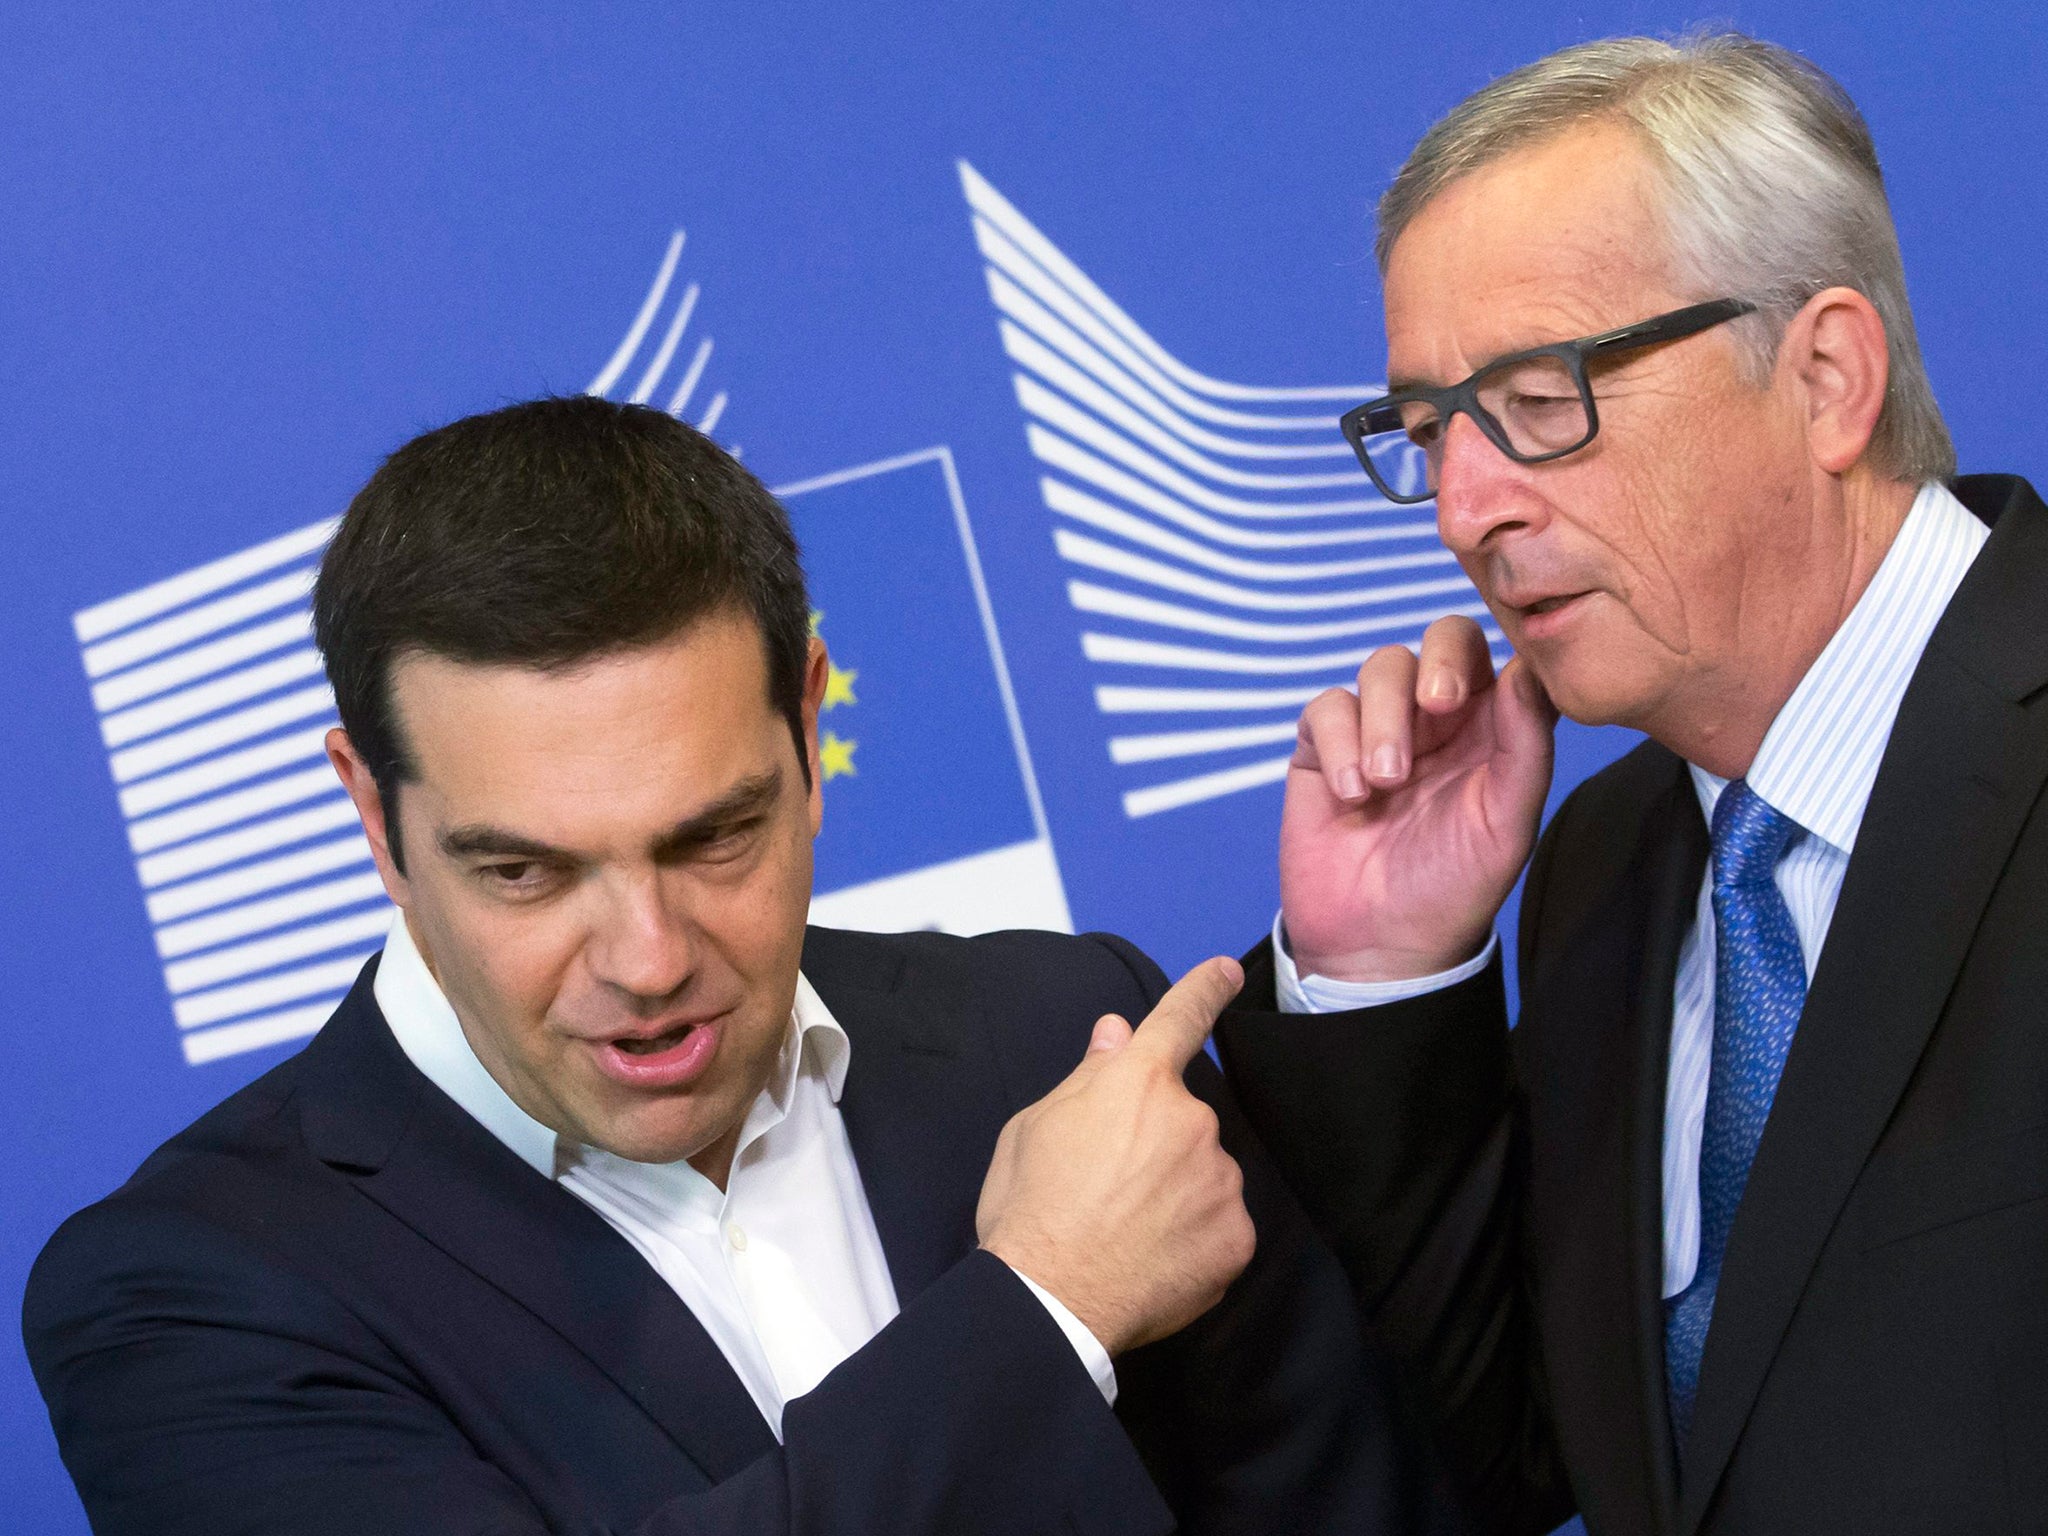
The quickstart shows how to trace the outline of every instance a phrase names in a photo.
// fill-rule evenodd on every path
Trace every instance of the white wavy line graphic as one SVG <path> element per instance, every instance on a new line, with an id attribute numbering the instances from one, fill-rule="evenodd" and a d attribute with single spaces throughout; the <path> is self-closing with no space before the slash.
<path id="1" fill-rule="evenodd" d="M 699 285 L 693 282 L 686 289 L 660 345 L 630 397 L 633 404 L 645 404 L 659 384 L 680 342 L 682 334 L 692 316 L 701 292 Z"/>
<path id="2" fill-rule="evenodd" d="M 1210 376 L 1177 358 L 969 164 L 957 168 L 1030 451 L 1043 470 L 1040 485 L 1057 557 L 1075 573 L 1067 585 L 1081 654 L 1096 677 L 1095 705 L 1108 722 L 1132 715 L 1162 716 L 1158 731 L 1104 733 L 1110 761 L 1140 780 L 1120 792 L 1125 813 L 1137 819 L 1279 782 L 1288 762 L 1271 749 L 1293 741 L 1295 712 L 1324 687 L 1349 681 L 1377 645 L 1415 642 L 1429 622 L 1452 613 L 1479 618 L 1498 653 L 1505 644 L 1427 516 L 1381 498 L 1335 427 L 1337 411 L 1378 391 L 1380 384 L 1253 386 Z M 1244 686 L 1254 678 L 1300 680 L 1301 686 Z M 1177 778 L 1156 777 L 1167 762 L 1183 770 Z M 1220 712 L 1245 723 L 1207 725 Z"/>
<path id="3" fill-rule="evenodd" d="M 626 334 L 604 367 L 586 388 L 586 394 L 607 395 L 629 365 L 653 321 L 672 281 L 686 238 L 684 230 L 677 229 L 673 234 L 656 275 Z"/>
<path id="4" fill-rule="evenodd" d="M 672 234 L 656 272 L 629 327 L 601 370 L 584 390 L 585 394 L 617 399 L 616 389 L 634 364 L 669 299 L 686 241 L 685 231 L 678 229 Z M 660 338 L 645 363 L 624 402 L 642 405 L 655 398 L 684 342 L 699 305 L 701 284 L 689 281 L 673 304 Z M 662 409 L 679 420 L 690 421 L 686 413 L 698 389 L 715 346 L 709 336 L 698 338 L 682 375 Z M 727 391 L 716 390 L 693 426 L 708 435 L 718 427 L 730 400 Z"/>
<path id="5" fill-rule="evenodd" d="M 1252 387 L 1220 380 L 1190 369 L 1164 350 L 968 163 L 962 159 L 958 167 L 970 207 L 1037 261 L 1167 374 L 1195 392 L 1221 400 L 1351 402 L 1378 386 Z"/>

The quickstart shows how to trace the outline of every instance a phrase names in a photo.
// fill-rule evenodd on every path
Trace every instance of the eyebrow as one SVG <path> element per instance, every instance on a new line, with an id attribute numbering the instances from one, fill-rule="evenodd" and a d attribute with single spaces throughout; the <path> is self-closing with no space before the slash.
<path id="1" fill-rule="evenodd" d="M 1607 327 L 1600 331 L 1530 343 L 1498 352 L 1469 371 L 1463 378 L 1468 379 L 1509 358 L 1516 357 L 1548 347 L 1563 345 L 1587 340 L 1591 337 L 1605 334 Z M 1389 376 L 1386 391 L 1389 395 L 1413 389 L 1447 389 L 1454 385 L 1413 376 L 1398 378 Z"/>
<path id="2" fill-rule="evenodd" d="M 1397 378 L 1389 377 L 1387 393 L 1391 394 L 1414 389 L 1442 389 L 1452 387 L 1452 385 L 1416 376 Z M 1471 370 L 1463 377 L 1468 378 L 1484 371 L 1505 358 L 1514 356 L 1531 348 L 1517 348 L 1499 353 Z M 1553 343 L 1537 343 L 1537 347 Z"/>
<path id="3" fill-rule="evenodd" d="M 779 766 L 742 780 L 718 799 L 695 815 L 676 825 L 656 839 L 652 851 L 657 859 L 672 857 L 709 840 L 736 822 L 745 820 L 766 810 L 779 796 L 783 783 Z"/>
<path id="4" fill-rule="evenodd" d="M 781 791 L 781 772 L 778 768 L 745 778 L 701 810 L 657 835 L 650 850 L 657 859 L 671 857 L 709 840 L 732 823 L 754 815 L 773 803 Z M 457 858 L 498 857 L 557 863 L 576 863 L 576 855 L 545 842 L 487 824 L 468 824 L 444 830 L 436 839 L 444 854 Z"/>

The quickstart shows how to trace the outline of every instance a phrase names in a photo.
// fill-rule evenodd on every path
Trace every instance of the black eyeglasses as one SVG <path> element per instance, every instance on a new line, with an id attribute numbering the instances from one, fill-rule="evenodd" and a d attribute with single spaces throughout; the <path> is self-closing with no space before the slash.
<path id="1" fill-rule="evenodd" d="M 1452 417 L 1462 410 L 1503 453 L 1521 463 L 1543 463 L 1573 453 L 1591 442 L 1599 430 L 1597 407 L 1587 374 L 1587 360 L 1685 338 L 1754 311 L 1755 304 L 1730 298 L 1693 305 L 1595 336 L 1538 347 L 1499 358 L 1456 385 L 1402 389 L 1355 407 L 1340 418 L 1340 427 L 1377 488 L 1389 501 L 1409 505 L 1435 497 L 1443 441 Z"/>

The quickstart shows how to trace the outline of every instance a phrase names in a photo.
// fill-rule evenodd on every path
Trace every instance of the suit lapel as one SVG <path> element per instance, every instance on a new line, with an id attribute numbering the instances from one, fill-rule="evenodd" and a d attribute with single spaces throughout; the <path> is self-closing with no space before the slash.
<path id="1" fill-rule="evenodd" d="M 403 1056 L 371 998 L 367 973 L 320 1040 L 322 1059 L 303 1089 L 302 1122 L 314 1153 L 353 1176 L 359 1189 L 430 1243 L 540 1318 L 614 1382 L 715 1482 L 775 1447 L 774 1435 L 716 1345 L 683 1302 L 629 1242 L 574 1196 L 535 1172 L 436 1089 Z"/>
<path id="2" fill-rule="evenodd" d="M 1642 968 L 1636 982 L 1635 1077 L 1632 1093 L 1630 1223 L 1635 1336 L 1643 1369 L 1636 1375 L 1641 1394 L 1636 1407 L 1645 1429 L 1656 1515 L 1662 1530 L 1671 1527 L 1677 1508 L 1678 1471 L 1667 1397 L 1663 1289 L 1663 1160 L 1671 1035 L 1679 954 L 1693 922 L 1709 852 L 1707 830 L 1687 770 L 1674 760 L 1673 782 L 1662 807 L 1662 825 L 1649 841 L 1653 850 L 1642 883 L 1644 929 L 1640 950 Z"/>
<path id="3" fill-rule="evenodd" d="M 1663 1385 L 1660 1290 L 1663 1101 L 1675 958 L 1697 891 L 1704 836 L 1682 764 L 1660 748 L 1650 747 L 1651 765 L 1630 817 L 1607 815 L 1569 837 L 1567 858 L 1546 882 L 1536 951 L 1522 977 L 1526 1041 L 1521 1061 L 1531 1121 L 1534 1256 L 1546 1375 L 1575 1479 L 1584 1489 L 1588 1523 L 1599 1529 L 1663 1536 L 1676 1513 L 1675 1470 Z"/>
<path id="4" fill-rule="evenodd" d="M 976 1245 L 974 1215 L 991 1148 L 1010 1110 L 976 1025 L 979 1011 L 968 985 L 906 955 L 900 945 L 863 935 L 814 929 L 806 936 L 805 973 L 848 1035 L 853 1048 L 839 1106 L 900 1303 L 906 1305 Z"/>
<path id="5" fill-rule="evenodd" d="M 1992 536 L 1944 615 L 1903 700 L 1864 819 L 1827 941 L 1731 1235 L 1703 1362 L 1693 1430 L 1683 1456 L 1681 1532 L 1696 1531 L 1736 1443 L 1821 1249 L 1924 1050 L 1962 965 L 1980 916 L 2048 772 L 2048 709 L 2026 705 L 2048 680 L 2048 629 L 2039 619 L 2048 567 L 2048 513 L 2022 482 L 1964 483 L 1957 490 L 1975 505 L 1988 491 L 2003 498 Z"/>

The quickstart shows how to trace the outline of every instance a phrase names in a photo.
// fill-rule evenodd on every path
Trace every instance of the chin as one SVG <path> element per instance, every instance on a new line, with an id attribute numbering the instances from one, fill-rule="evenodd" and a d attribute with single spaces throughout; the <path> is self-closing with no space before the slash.
<path id="1" fill-rule="evenodd" d="M 1555 666 L 1532 662 L 1533 668 L 1552 702 L 1562 715 L 1583 726 L 1630 725 L 1643 714 L 1643 689 L 1632 685 L 1635 681 L 1613 665 L 1604 666 L 1589 658 L 1586 664 Z"/>
<path id="2" fill-rule="evenodd" d="M 622 1159 L 639 1163 L 665 1164 L 691 1159 L 719 1138 L 717 1130 L 706 1130 L 700 1117 L 693 1116 L 688 1124 L 659 1123 L 651 1119 L 645 1121 L 623 1120 L 596 1127 L 587 1139 L 589 1144 Z"/>

